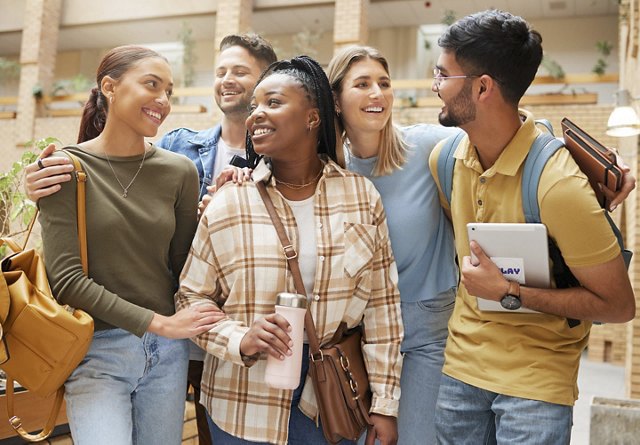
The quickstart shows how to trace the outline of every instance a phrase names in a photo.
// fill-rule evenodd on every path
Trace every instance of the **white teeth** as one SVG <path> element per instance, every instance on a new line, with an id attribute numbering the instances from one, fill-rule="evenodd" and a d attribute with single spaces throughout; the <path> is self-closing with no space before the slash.
<path id="1" fill-rule="evenodd" d="M 265 128 L 258 128 L 253 131 L 253 135 L 260 135 L 269 133 L 273 132 L 273 129 Z"/>
<path id="2" fill-rule="evenodd" d="M 224 92 L 223 91 L 222 96 L 232 96 L 240 94 L 239 92 Z"/>
<path id="3" fill-rule="evenodd" d="M 364 111 L 369 112 L 374 112 L 379 113 L 383 111 L 383 108 L 381 107 L 368 107 L 364 109 L 366 110 Z"/>
<path id="4" fill-rule="evenodd" d="M 147 114 L 150 116 L 160 120 L 162 117 L 163 116 L 159 113 L 151 110 L 145 110 L 146 114 Z"/>

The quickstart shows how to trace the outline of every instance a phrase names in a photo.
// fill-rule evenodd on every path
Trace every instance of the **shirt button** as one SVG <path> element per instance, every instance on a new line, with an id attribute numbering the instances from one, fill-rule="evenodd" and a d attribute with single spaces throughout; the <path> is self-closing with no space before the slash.
<path id="1" fill-rule="evenodd" d="M 320 296 L 319 295 L 315 295 L 314 298 L 315 301 L 319 301 L 320 300 Z"/>
<path id="2" fill-rule="evenodd" d="M 321 227 L 323 226 L 321 222 L 317 224 L 318 229 L 319 228 L 323 228 Z"/>
<path id="3" fill-rule="evenodd" d="M 325 257 L 323 256 L 319 256 L 319 259 L 320 261 L 324 261 Z"/>
<path id="4" fill-rule="evenodd" d="M 486 183 L 486 178 L 482 177 L 481 177 L 479 181 L 480 181 L 481 185 L 482 184 Z"/>
<path id="5" fill-rule="evenodd" d="M 479 206 L 482 206 L 483 203 L 482 200 L 478 200 L 477 202 Z"/>

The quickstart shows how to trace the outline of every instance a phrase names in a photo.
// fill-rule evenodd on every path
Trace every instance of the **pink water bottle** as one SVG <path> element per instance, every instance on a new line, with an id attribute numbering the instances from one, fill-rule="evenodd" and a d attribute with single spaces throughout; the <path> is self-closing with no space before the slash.
<path id="1" fill-rule="evenodd" d="M 290 356 L 285 355 L 284 361 L 268 355 L 265 373 L 265 382 L 271 387 L 281 389 L 295 389 L 299 386 L 302 360 L 303 341 L 304 329 L 304 321 L 307 305 L 307 298 L 302 295 L 291 293 L 278 293 L 276 300 L 275 312 L 287 319 L 292 329 L 289 335 L 293 343 L 292 352 Z"/>

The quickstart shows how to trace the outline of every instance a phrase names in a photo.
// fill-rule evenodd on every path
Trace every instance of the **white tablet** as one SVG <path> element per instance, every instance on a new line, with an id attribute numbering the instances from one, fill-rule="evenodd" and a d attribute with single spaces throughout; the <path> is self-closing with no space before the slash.
<path id="1" fill-rule="evenodd" d="M 523 285 L 539 288 L 550 288 L 550 262 L 548 252 L 547 230 L 545 224 L 509 223 L 468 223 L 467 228 L 469 241 L 475 240 L 483 250 L 501 270 L 506 279 L 516 281 Z M 504 309 L 499 302 L 477 298 L 479 309 L 484 311 L 537 312 L 524 308 L 513 311 Z M 475 256 L 471 254 L 472 263 L 478 262 Z"/>

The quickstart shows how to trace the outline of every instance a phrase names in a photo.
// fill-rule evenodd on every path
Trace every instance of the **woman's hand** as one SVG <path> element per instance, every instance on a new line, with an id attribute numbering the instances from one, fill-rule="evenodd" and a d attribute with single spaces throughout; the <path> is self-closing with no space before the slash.
<path id="1" fill-rule="evenodd" d="M 41 198 L 51 195 L 59 191 L 61 187 L 60 183 L 66 182 L 71 179 L 71 174 L 74 170 L 74 166 L 68 158 L 64 157 L 50 157 L 56 148 L 55 144 L 49 144 L 40 154 L 38 160 L 25 167 L 26 176 L 25 185 L 25 192 L 30 200 L 36 202 Z"/>
<path id="2" fill-rule="evenodd" d="M 374 445 L 376 439 L 378 439 L 381 445 L 396 445 L 398 440 L 397 418 L 374 413 L 369 416 L 373 424 L 373 425 L 369 427 L 367 431 L 365 445 Z"/>
<path id="3" fill-rule="evenodd" d="M 155 313 L 147 331 L 164 337 L 176 339 L 190 338 L 208 331 L 219 321 L 227 316 L 221 309 L 214 305 L 209 303 L 197 304 L 181 310 L 169 317 Z"/>
<path id="4" fill-rule="evenodd" d="M 284 359 L 285 355 L 291 355 L 293 343 L 288 334 L 292 330 L 287 320 L 281 315 L 274 313 L 255 320 L 249 330 L 244 336 L 240 344 L 240 352 L 248 357 L 260 352 L 265 352 L 278 359 Z"/>

